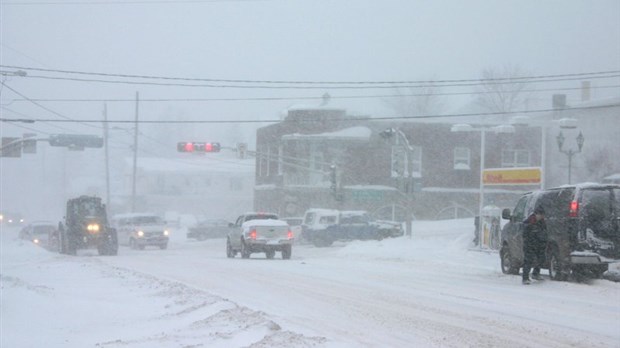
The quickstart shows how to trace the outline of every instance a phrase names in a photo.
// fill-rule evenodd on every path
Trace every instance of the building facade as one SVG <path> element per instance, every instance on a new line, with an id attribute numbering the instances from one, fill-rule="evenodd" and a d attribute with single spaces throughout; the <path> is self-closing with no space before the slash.
<path id="1" fill-rule="evenodd" d="M 301 216 L 308 208 L 364 209 L 369 211 L 376 217 L 405 221 L 408 204 L 414 217 L 418 219 L 432 219 L 477 216 L 480 190 L 481 131 L 461 133 L 453 132 L 453 124 L 425 123 L 406 121 L 391 121 L 349 116 L 345 110 L 328 108 L 289 109 L 287 117 L 280 123 L 261 128 L 257 132 L 256 157 L 256 185 L 254 195 L 254 209 L 276 212 L 283 216 Z M 516 127 L 513 134 L 500 134 L 485 129 L 485 168 L 541 167 L 542 127 Z M 536 185 L 484 187 L 484 205 L 511 206 L 520 193 L 540 187 Z"/>

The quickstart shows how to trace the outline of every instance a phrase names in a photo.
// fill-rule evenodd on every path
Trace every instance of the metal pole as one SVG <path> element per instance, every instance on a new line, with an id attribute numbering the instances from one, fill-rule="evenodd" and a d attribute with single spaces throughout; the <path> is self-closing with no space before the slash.
<path id="1" fill-rule="evenodd" d="M 135 212 L 136 198 L 136 186 L 137 164 L 138 140 L 138 126 L 139 104 L 139 94 L 140 93 L 136 92 L 135 118 L 134 133 L 134 144 L 133 148 L 134 154 L 133 160 L 132 191 L 132 197 L 131 212 Z"/>
<path id="2" fill-rule="evenodd" d="M 572 157 L 574 153 L 573 153 L 572 149 L 570 150 L 569 150 L 567 154 L 568 158 L 568 183 L 570 186 L 571 182 L 571 178 L 572 162 Z"/>
<path id="3" fill-rule="evenodd" d="M 104 148 L 105 160 L 106 182 L 106 205 L 109 210 L 110 208 L 110 183 L 109 160 L 109 151 L 108 140 L 109 132 L 107 118 L 107 105 L 108 104 L 104 103 L 104 108 L 103 112 L 104 120 Z"/>
<path id="4" fill-rule="evenodd" d="M 545 189 L 546 187 L 546 182 L 545 180 L 547 164 L 546 163 L 546 138 L 547 128 L 544 124 L 541 128 L 542 133 L 541 146 L 541 189 Z"/>
<path id="5" fill-rule="evenodd" d="M 412 163 L 413 151 L 407 138 L 405 134 L 399 129 L 396 130 L 398 134 L 405 144 L 406 148 L 406 154 L 408 174 L 408 181 L 405 185 L 405 195 L 407 207 L 406 208 L 407 219 L 406 220 L 406 232 L 410 239 L 412 236 L 412 219 L 413 201 L 412 196 L 413 167 Z"/>
<path id="6" fill-rule="evenodd" d="M 482 240 L 483 236 L 482 233 L 482 229 L 483 221 L 482 216 L 484 197 L 484 186 L 483 177 L 485 157 L 485 132 L 484 128 L 481 131 L 481 148 L 480 169 L 479 192 L 479 231 L 478 229 L 479 237 L 479 246 L 482 247 Z"/>

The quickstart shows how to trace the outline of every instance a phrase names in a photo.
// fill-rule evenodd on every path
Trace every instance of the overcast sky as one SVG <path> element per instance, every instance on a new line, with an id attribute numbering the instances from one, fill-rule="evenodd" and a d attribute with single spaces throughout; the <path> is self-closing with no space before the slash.
<path id="1" fill-rule="evenodd" d="M 479 78 L 483 69 L 500 69 L 504 66 L 513 66 L 530 75 L 568 74 L 620 70 L 620 1 L 451 1 L 369 0 L 161 1 L 27 1 L 3 1 L 1 8 L 1 65 L 81 72 L 203 79 L 307 81 L 391 81 L 471 79 Z M 40 102 L 43 106 L 68 118 L 101 118 L 104 100 L 133 99 L 138 91 L 141 99 L 184 98 L 273 98 L 318 97 L 329 91 L 333 103 L 359 114 L 378 116 L 390 113 L 383 98 L 338 99 L 339 96 L 373 96 L 393 93 L 387 89 L 307 89 L 255 88 L 269 84 L 256 83 L 253 88 L 232 88 L 157 86 L 126 83 L 135 82 L 189 84 L 207 84 L 203 81 L 153 80 L 58 73 L 24 69 L 29 77 L 8 77 L 4 83 L 30 99 L 94 99 L 98 101 Z M 161 101 L 140 103 L 140 119 L 176 118 L 228 120 L 243 119 L 275 119 L 287 106 L 300 104 L 317 105 L 321 100 L 286 99 L 263 101 Z M 2 117 L 62 118 L 32 103 L 12 100 L 24 98 L 2 87 Z M 108 111 L 110 119 L 133 119 L 135 112 L 134 102 L 108 102 Z M 123 84 L 43 79 L 36 76 L 101 80 L 123 80 Z M 470 96 L 448 97 L 448 110 L 455 109 Z M 618 87 L 593 91 L 594 96 L 619 95 Z M 618 84 L 618 79 L 611 81 L 603 79 L 594 82 L 594 86 Z M 578 81 L 569 81 L 563 86 L 578 87 Z M 16 130 L 3 123 L 3 132 Z M 64 125 L 72 129 L 80 129 L 79 125 Z M 18 69 L 3 67 L 4 72 Z"/>

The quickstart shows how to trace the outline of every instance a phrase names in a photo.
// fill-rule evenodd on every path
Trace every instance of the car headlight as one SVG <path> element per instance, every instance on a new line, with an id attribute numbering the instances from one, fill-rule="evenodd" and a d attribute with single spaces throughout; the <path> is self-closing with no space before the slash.
<path id="1" fill-rule="evenodd" d="M 143 237 L 144 235 L 144 231 L 140 230 L 137 232 L 137 233 L 139 237 Z"/>
<path id="2" fill-rule="evenodd" d="M 164 236 L 169 236 L 169 231 L 168 230 L 164 230 L 163 233 Z"/>
<path id="3" fill-rule="evenodd" d="M 34 239 L 33 241 L 36 245 L 37 243 L 38 245 L 39 241 L 38 239 Z"/>
<path id="4" fill-rule="evenodd" d="M 99 232 L 100 228 L 99 224 L 93 223 L 95 224 L 88 224 L 87 226 L 87 230 L 92 233 L 96 233 Z"/>

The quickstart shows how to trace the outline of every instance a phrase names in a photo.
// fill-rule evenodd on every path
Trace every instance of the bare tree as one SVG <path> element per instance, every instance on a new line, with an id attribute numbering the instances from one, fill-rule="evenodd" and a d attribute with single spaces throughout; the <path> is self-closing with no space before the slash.
<path id="1" fill-rule="evenodd" d="M 383 102 L 400 116 L 418 116 L 440 114 L 443 110 L 444 106 L 443 102 L 438 94 L 441 87 L 439 87 L 434 83 L 432 82 L 422 87 L 395 88 L 395 97 L 388 99 L 384 99 Z"/>
<path id="2" fill-rule="evenodd" d="M 530 96 L 525 91 L 530 87 L 528 82 L 522 77 L 527 75 L 517 66 L 504 66 L 501 72 L 492 68 L 483 70 L 482 75 L 482 83 L 477 89 L 478 95 L 476 102 L 482 109 L 488 112 L 495 112 L 499 113 L 508 112 L 521 109 L 527 109 Z M 506 122 L 510 115 L 505 115 L 494 118 L 497 122 Z"/>
<path id="3" fill-rule="evenodd" d="M 585 170 L 587 174 L 587 180 L 597 182 L 601 180 L 605 176 L 614 173 L 620 173 L 620 163 L 614 160 L 614 151 L 609 146 L 599 145 L 589 152 L 585 159 Z"/>

